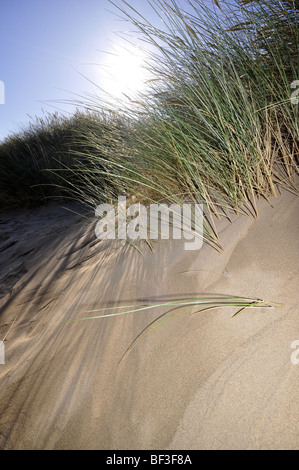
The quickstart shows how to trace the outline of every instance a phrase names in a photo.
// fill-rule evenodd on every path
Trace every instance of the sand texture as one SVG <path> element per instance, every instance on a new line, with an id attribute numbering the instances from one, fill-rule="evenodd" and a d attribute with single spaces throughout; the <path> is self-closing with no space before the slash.
<path id="1" fill-rule="evenodd" d="M 273 207 L 265 201 L 259 201 L 259 219 L 239 215 L 231 224 L 224 220 L 218 224 L 223 249 L 221 253 L 206 245 L 199 251 L 185 251 L 183 241 L 166 241 L 154 244 L 155 254 L 143 244 L 143 256 L 131 246 L 120 241 L 100 242 L 94 236 L 94 221 L 81 223 L 78 216 L 54 205 L 36 210 L 0 213 L 0 340 L 5 339 L 5 364 L 0 366 L 0 449 L 299 449 L 299 364 L 291 363 L 291 343 L 299 338 L 298 310 L 299 306 L 299 198 L 285 191 L 279 198 L 271 200 Z M 167 309 L 159 308 L 122 316 L 76 322 L 66 321 L 98 313 L 93 311 L 102 308 L 112 314 L 119 305 L 171 300 L 205 293 L 238 295 L 282 303 L 282 308 L 258 308 L 246 310 L 232 319 L 235 309 L 230 308 L 211 310 L 192 316 L 187 311 L 165 322 L 146 336 L 119 362 L 127 348 L 140 332 Z"/>

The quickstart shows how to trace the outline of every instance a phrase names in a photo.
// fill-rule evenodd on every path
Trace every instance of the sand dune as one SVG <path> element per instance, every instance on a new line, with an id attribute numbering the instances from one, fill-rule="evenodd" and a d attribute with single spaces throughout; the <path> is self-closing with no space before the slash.
<path id="1" fill-rule="evenodd" d="M 299 338 L 298 312 L 299 198 L 285 191 L 271 206 L 265 201 L 259 201 L 259 218 L 255 220 L 244 216 L 236 217 L 232 224 L 225 221 L 218 223 L 223 250 L 221 254 L 205 244 L 199 252 L 184 251 L 183 241 L 171 241 L 155 244 L 155 254 L 143 245 L 143 256 L 134 248 L 120 241 L 100 243 L 94 236 L 94 222 L 81 222 L 78 216 L 54 205 L 42 209 L 0 214 L 0 340 L 5 339 L 5 364 L 0 366 L 0 449 L 298 449 L 299 435 L 298 365 L 291 362 L 291 343 Z M 70 323 L 66 320 L 80 318 L 99 308 L 108 308 L 147 301 L 166 300 L 204 293 L 239 295 L 283 303 L 281 308 L 251 308 L 232 319 L 233 308 L 211 310 L 197 315 L 181 314 L 164 323 L 147 336 L 119 363 L 123 354 L 137 335 L 165 309 L 149 310 L 123 316 Z"/>

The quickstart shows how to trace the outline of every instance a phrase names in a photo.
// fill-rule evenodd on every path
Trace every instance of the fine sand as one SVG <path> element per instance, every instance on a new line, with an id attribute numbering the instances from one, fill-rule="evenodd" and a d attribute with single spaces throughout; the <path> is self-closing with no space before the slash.
<path id="1" fill-rule="evenodd" d="M 198 251 L 184 251 L 184 240 L 156 242 L 153 254 L 147 245 L 142 245 L 143 255 L 131 246 L 120 241 L 100 242 L 94 236 L 94 220 L 81 223 L 78 216 L 54 205 L 36 210 L 26 210 L 0 214 L 0 340 L 5 339 L 5 364 L 0 366 L 0 449 L 299 449 L 299 404 L 298 393 L 299 365 L 291 361 L 291 344 L 299 338 L 298 310 L 299 306 L 299 198 L 285 191 L 279 198 L 271 200 L 272 207 L 265 201 L 258 201 L 259 215 L 256 219 L 239 215 L 232 223 L 225 221 L 217 223 L 223 248 L 221 253 L 206 245 Z M 166 321 L 144 338 L 119 362 L 131 342 L 153 320 L 168 309 L 162 308 L 115 317 L 76 322 L 65 321 L 98 313 L 89 311 L 110 307 L 105 313 L 113 313 L 116 306 L 170 300 L 205 293 L 236 295 L 282 303 L 283 307 L 247 309 L 232 319 L 236 309 L 230 308 L 211 310 L 192 316 L 187 312 Z"/>

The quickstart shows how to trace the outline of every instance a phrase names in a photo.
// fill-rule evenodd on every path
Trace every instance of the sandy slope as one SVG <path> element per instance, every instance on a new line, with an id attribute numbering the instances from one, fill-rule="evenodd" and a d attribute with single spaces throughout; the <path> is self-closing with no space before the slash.
<path id="1" fill-rule="evenodd" d="M 233 224 L 219 223 L 224 251 L 219 253 L 207 246 L 196 252 L 184 251 L 182 240 L 156 244 L 154 254 L 145 246 L 143 257 L 134 248 L 117 241 L 108 245 L 95 240 L 93 223 L 78 224 L 78 217 L 54 206 L 42 209 L 0 215 L 0 339 L 5 338 L 6 365 L 0 365 L 0 449 L 216 449 L 294 449 L 299 447 L 299 411 L 298 388 L 299 366 L 291 363 L 291 343 L 299 338 L 298 312 L 299 198 L 285 192 L 282 197 L 273 201 L 274 209 L 264 201 L 259 203 L 260 217 L 255 221 L 242 215 Z M 231 320 L 233 308 L 220 309 L 193 316 L 179 315 L 163 324 L 146 337 L 119 363 L 120 358 L 131 342 L 163 309 L 98 320 L 66 323 L 68 319 L 80 318 L 88 311 L 143 300 L 166 300 L 201 293 L 229 294 L 261 298 L 285 304 L 281 309 L 250 309 Z"/>

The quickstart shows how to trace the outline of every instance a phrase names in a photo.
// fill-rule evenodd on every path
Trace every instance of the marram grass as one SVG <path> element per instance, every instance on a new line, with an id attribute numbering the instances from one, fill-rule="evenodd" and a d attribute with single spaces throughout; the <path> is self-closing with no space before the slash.
<path id="1" fill-rule="evenodd" d="M 149 47 L 147 66 L 152 75 L 147 92 L 129 101 L 125 107 L 109 105 L 95 96 L 76 104 L 87 110 L 68 118 L 52 118 L 40 119 L 27 130 L 7 138 L 0 146 L 0 205 L 36 205 L 52 198 L 73 198 L 93 208 L 103 202 L 116 202 L 119 194 L 146 204 L 164 202 L 182 204 L 186 202 L 202 203 L 205 207 L 204 240 L 216 247 L 220 246 L 214 221 L 215 218 L 230 217 L 231 212 L 257 215 L 257 199 L 278 196 L 280 186 L 296 192 L 295 177 L 298 172 L 299 145 L 298 132 L 298 107 L 291 102 L 291 83 L 299 78 L 298 71 L 298 2 L 287 0 L 205 2 L 201 0 L 186 0 L 179 3 L 174 0 L 148 0 L 157 19 L 154 25 L 130 6 L 129 2 L 122 0 L 115 7 L 134 29 L 140 40 L 140 47 Z"/>
<path id="2" fill-rule="evenodd" d="M 83 315 L 89 315 L 65 321 L 68 323 L 74 323 L 88 320 L 105 319 L 113 317 L 117 317 L 134 313 L 140 312 L 140 313 L 159 308 L 168 309 L 161 314 L 142 330 L 137 336 L 124 353 L 120 360 L 120 363 L 130 351 L 146 336 L 163 323 L 181 314 L 188 313 L 192 316 L 209 310 L 227 307 L 237 309 L 231 318 L 233 318 L 246 309 L 250 308 L 265 307 L 281 307 L 279 303 L 264 301 L 260 299 L 255 299 L 236 296 L 222 295 L 209 295 L 202 295 L 197 297 L 181 299 L 164 302 L 158 302 L 150 304 L 139 304 L 119 306 L 102 308 L 85 311 Z M 114 313 L 106 313 L 112 310 Z"/>
<path id="3" fill-rule="evenodd" d="M 290 101 L 292 81 L 298 78 L 298 6 L 296 2 L 278 0 L 254 2 L 214 2 L 214 7 L 200 0 L 182 2 L 159 0 L 149 2 L 160 21 L 161 28 L 155 27 L 124 0 L 116 5 L 122 14 L 139 33 L 142 42 L 151 46 L 148 61 L 148 67 L 153 77 L 147 93 L 138 97 L 138 103 L 131 99 L 126 107 L 106 110 L 111 131 L 104 135 L 95 128 L 82 128 L 81 138 L 88 143 L 89 153 L 84 155 L 94 165 L 89 169 L 81 168 L 86 185 L 79 195 L 95 205 L 102 191 L 94 183 L 88 184 L 89 177 L 107 175 L 114 187 L 115 193 L 128 195 L 143 203 L 167 202 L 181 204 L 187 201 L 204 204 L 206 217 L 204 228 L 205 242 L 219 244 L 213 221 L 215 217 L 228 217 L 231 212 L 257 214 L 256 199 L 276 197 L 280 186 L 296 192 L 295 176 L 298 172 L 299 141 L 298 136 L 298 107 Z M 103 112 L 103 105 L 95 99 L 87 105 L 95 111 Z M 288 45 L 281 39 L 288 35 Z"/>

